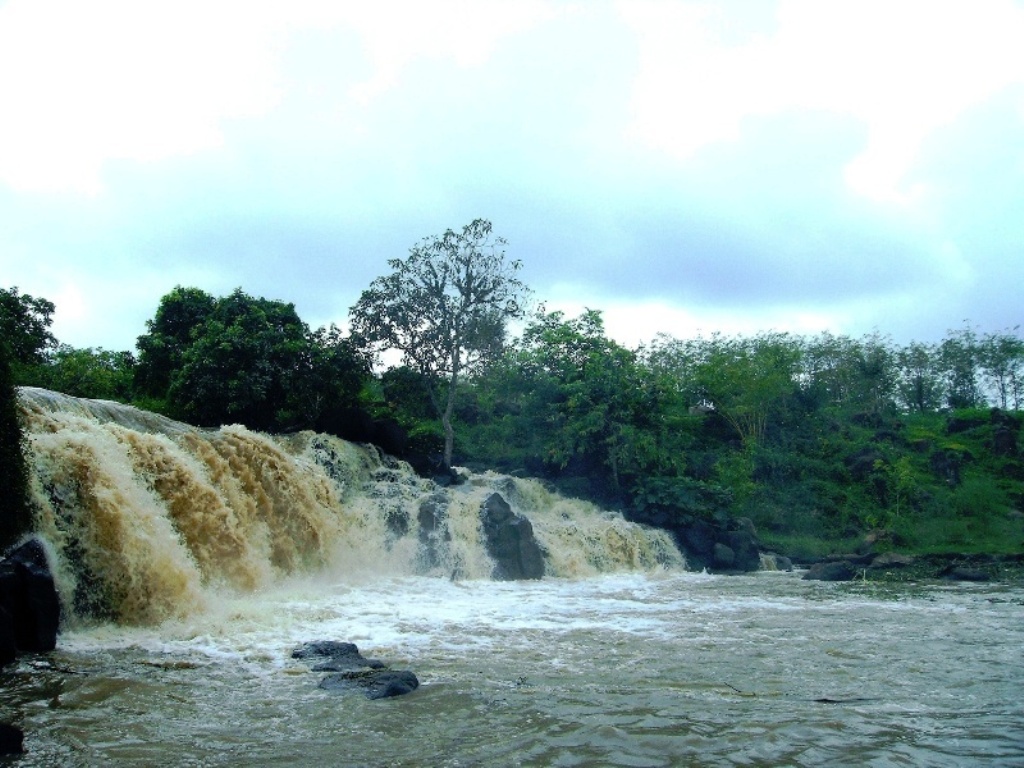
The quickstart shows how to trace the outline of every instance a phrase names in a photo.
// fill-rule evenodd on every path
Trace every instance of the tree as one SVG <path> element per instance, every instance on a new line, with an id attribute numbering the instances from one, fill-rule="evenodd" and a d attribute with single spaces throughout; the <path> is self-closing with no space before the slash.
<path id="1" fill-rule="evenodd" d="M 181 367 L 184 354 L 193 341 L 195 332 L 213 313 L 217 305 L 217 299 L 201 289 L 176 286 L 172 291 L 162 297 L 154 318 L 146 322 L 147 333 L 137 339 L 138 359 L 135 376 L 135 383 L 140 393 L 158 398 L 166 398 L 173 374 Z"/>
<path id="2" fill-rule="evenodd" d="M 1010 331 L 986 334 L 981 341 L 979 356 L 985 379 L 996 405 L 1003 409 L 1012 408 L 1019 411 L 1022 400 L 1022 383 L 1024 383 L 1024 342 L 1016 335 L 1017 327 Z"/>
<path id="3" fill-rule="evenodd" d="M 371 376 L 371 361 L 356 347 L 351 338 L 344 337 L 337 327 L 332 324 L 307 335 L 305 348 L 299 360 L 299 368 L 288 391 L 287 410 L 282 415 L 282 426 L 289 428 L 337 429 L 348 409 L 355 407 L 365 384 Z"/>
<path id="4" fill-rule="evenodd" d="M 6 341 L 8 358 L 15 384 L 23 383 L 26 371 L 45 362 L 47 352 L 57 346 L 57 341 L 50 331 L 55 305 L 48 300 L 19 293 L 17 286 L 9 289 L 0 289 L 0 338 Z"/>
<path id="5" fill-rule="evenodd" d="M 938 351 L 934 346 L 916 342 L 912 342 L 896 353 L 897 377 L 897 390 L 902 406 L 908 411 L 920 413 L 935 411 L 941 407 L 945 393 Z"/>
<path id="6" fill-rule="evenodd" d="M 647 374 L 636 353 L 606 337 L 601 312 L 587 309 L 576 319 L 566 319 L 561 312 L 539 313 L 535 321 L 525 330 L 517 363 L 527 381 L 528 390 L 544 399 L 531 410 L 544 413 L 545 460 L 563 468 L 575 461 L 590 475 L 595 486 L 602 485 L 617 495 L 636 477 L 665 469 L 674 457 L 671 452 L 661 451 L 664 421 L 661 417 L 661 392 L 656 378 Z"/>
<path id="7" fill-rule="evenodd" d="M 171 407 L 188 419 L 202 426 L 216 426 L 234 421 L 255 429 L 270 430 L 280 427 L 281 418 L 286 415 L 289 395 L 303 369 L 303 357 L 307 350 L 307 328 L 298 317 L 292 304 L 252 297 L 237 289 L 230 296 L 219 299 L 210 315 L 190 331 L 190 343 L 177 354 L 181 364 L 172 370 L 167 395 Z"/>
<path id="8" fill-rule="evenodd" d="M 979 346 L 976 333 L 968 324 L 958 331 L 950 330 L 939 347 L 939 358 L 945 374 L 947 403 L 953 409 L 977 407 L 984 404 L 978 380 L 979 368 Z"/>
<path id="9" fill-rule="evenodd" d="M 68 345 L 60 345 L 48 358 L 46 366 L 40 369 L 40 380 L 46 388 L 77 397 L 112 400 L 126 402 L 131 399 L 135 361 L 133 355 L 126 351 L 118 352 L 108 351 L 101 348 L 75 348 Z"/>
<path id="10" fill-rule="evenodd" d="M 786 398 L 796 390 L 796 378 L 801 357 L 800 344 L 786 333 L 761 333 L 751 338 L 729 338 L 716 334 L 707 339 L 698 340 L 699 356 L 694 369 L 694 377 L 703 402 L 709 404 L 732 426 L 744 447 L 754 447 L 762 441 L 771 415 L 782 407 Z"/>
<path id="11" fill-rule="evenodd" d="M 516 276 L 522 263 L 505 259 L 505 239 L 492 236 L 492 223 L 478 218 L 458 232 L 448 229 L 443 235 L 426 238 L 410 250 L 409 258 L 388 260 L 392 273 L 374 280 L 350 311 L 352 333 L 376 352 L 385 349 L 400 351 L 403 363 L 423 375 L 433 407 L 442 422 L 445 437 L 444 463 L 451 464 L 454 442 L 452 420 L 460 378 L 472 374 L 503 347 L 506 320 L 524 316 L 521 301 L 528 289 Z"/>

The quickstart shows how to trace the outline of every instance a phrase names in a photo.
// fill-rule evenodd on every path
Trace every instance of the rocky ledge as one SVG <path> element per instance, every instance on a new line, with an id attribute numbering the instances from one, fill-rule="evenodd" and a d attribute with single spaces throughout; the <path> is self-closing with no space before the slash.
<path id="1" fill-rule="evenodd" d="M 1000 555 L 974 554 L 936 554 L 914 555 L 892 552 L 832 555 L 819 562 L 810 564 L 804 579 L 828 581 L 848 581 L 856 579 L 895 582 L 938 580 L 969 582 L 1001 581 L 1019 583 L 1024 582 L 1024 554 Z"/>

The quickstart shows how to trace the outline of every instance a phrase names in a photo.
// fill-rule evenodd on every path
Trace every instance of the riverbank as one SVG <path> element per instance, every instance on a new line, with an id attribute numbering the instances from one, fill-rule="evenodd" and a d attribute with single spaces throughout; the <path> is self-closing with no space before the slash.
<path id="1" fill-rule="evenodd" d="M 796 561 L 798 566 L 808 568 L 812 578 L 839 581 L 860 580 L 889 583 L 915 583 L 940 581 L 1005 583 L 1024 587 L 1024 553 L 1010 554 L 946 553 L 908 554 L 887 552 L 875 555 L 838 554 L 806 562 Z"/>

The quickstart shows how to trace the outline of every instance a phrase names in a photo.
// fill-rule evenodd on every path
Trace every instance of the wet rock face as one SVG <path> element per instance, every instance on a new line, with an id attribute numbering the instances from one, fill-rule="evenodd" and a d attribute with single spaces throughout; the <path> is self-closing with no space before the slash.
<path id="1" fill-rule="evenodd" d="M 0 563 L 0 664 L 10 663 L 19 652 L 47 652 L 55 649 L 60 619 L 60 607 L 58 595 L 43 545 L 35 538 L 28 540 L 10 552 Z"/>
<path id="2" fill-rule="evenodd" d="M 497 580 L 521 580 L 542 578 L 545 572 L 543 554 L 535 538 L 532 525 L 527 518 L 514 512 L 501 494 L 493 493 L 484 502 L 480 511 L 488 553 L 495 560 L 495 567 L 491 577 Z"/>
<path id="3" fill-rule="evenodd" d="M 417 516 L 419 525 L 419 540 L 421 548 L 422 563 L 426 570 L 437 566 L 440 560 L 439 553 L 444 543 L 450 541 L 451 537 L 447 525 L 447 519 L 449 500 L 443 491 L 437 491 L 420 503 Z"/>

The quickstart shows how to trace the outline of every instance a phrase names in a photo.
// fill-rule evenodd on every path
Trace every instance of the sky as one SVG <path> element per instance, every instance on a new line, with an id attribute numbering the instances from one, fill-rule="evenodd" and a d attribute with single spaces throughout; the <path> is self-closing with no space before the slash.
<path id="1" fill-rule="evenodd" d="M 292 303 L 308 325 L 342 324 L 363 290 L 422 239 L 485 217 L 523 267 L 521 277 L 550 311 L 602 310 L 609 335 L 632 348 L 663 332 L 682 339 L 709 333 L 889 334 L 897 341 L 936 341 L 965 322 L 983 333 L 1011 329 L 1024 321 L 1024 5 L 1021 0 L 727 0 L 719 2 L 488 0 L 420 2 L 0 0 L 0 285 L 55 302 L 53 334 L 71 346 L 131 350 L 163 296 L 179 284 L 223 296 L 234 290 Z"/>

